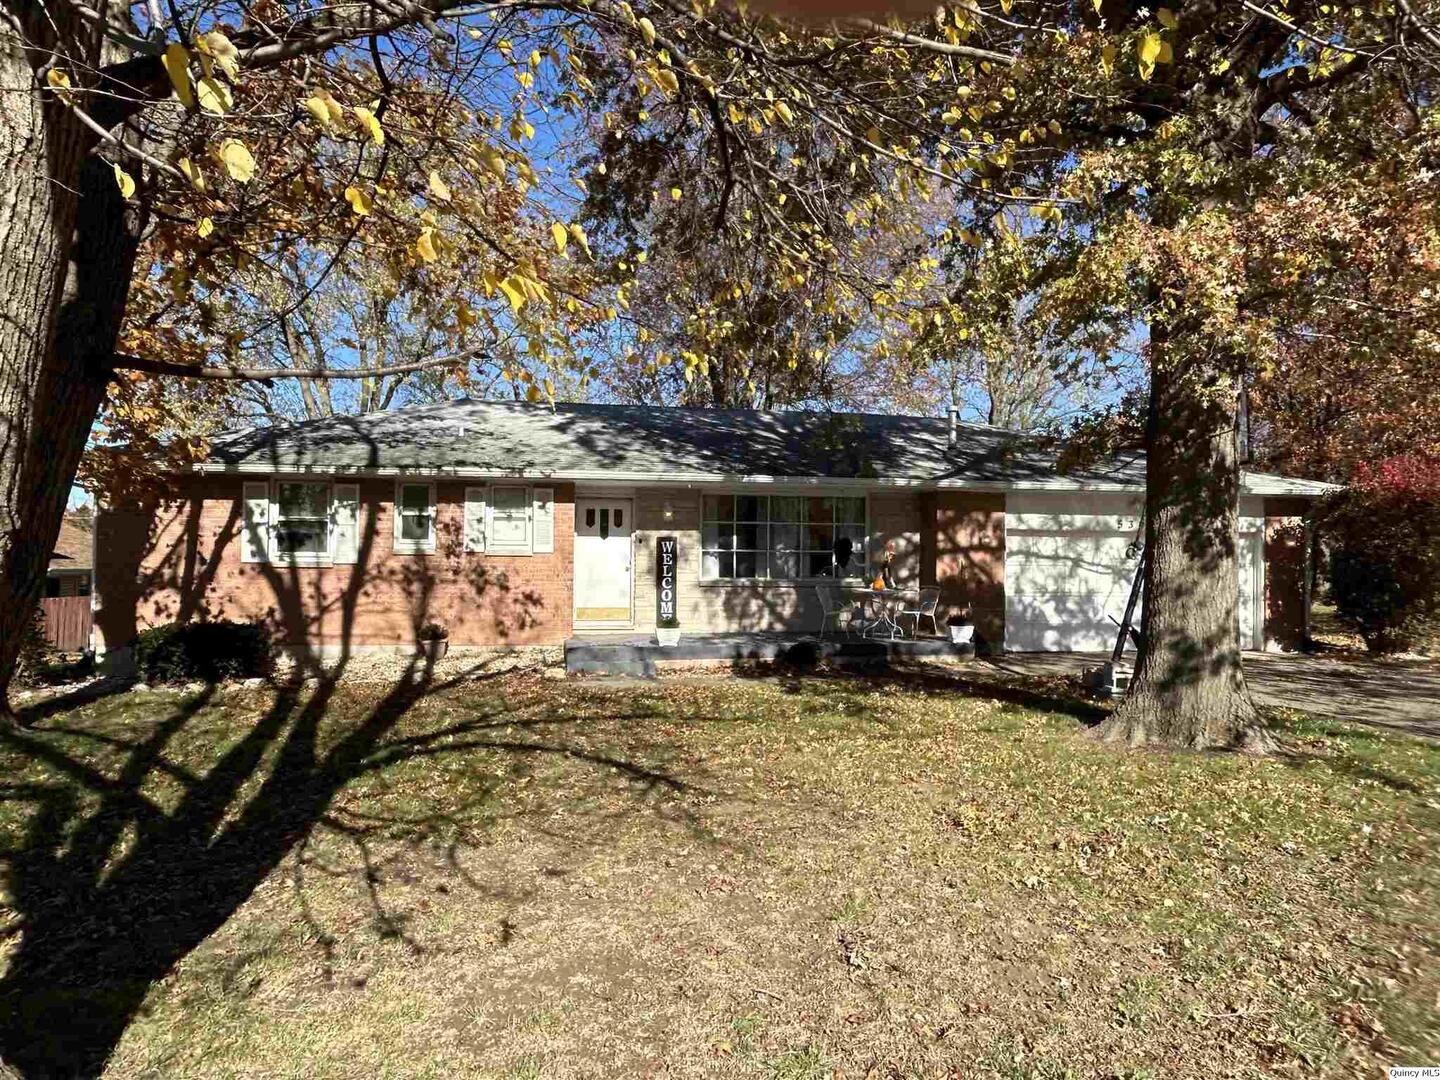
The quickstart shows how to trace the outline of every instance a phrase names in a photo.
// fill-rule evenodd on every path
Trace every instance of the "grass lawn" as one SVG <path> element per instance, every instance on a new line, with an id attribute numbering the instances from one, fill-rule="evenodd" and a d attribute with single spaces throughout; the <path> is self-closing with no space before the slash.
<path id="1" fill-rule="evenodd" d="M 6 875 L 0 1013 L 4 1056 L 41 1076 L 99 1069 L 112 1076 L 381 1077 L 1005 1077 L 1374 1076 L 1380 1063 L 1440 1064 L 1440 744 L 1285 715 L 1276 724 L 1299 753 L 1283 759 L 1122 753 L 1090 743 L 1074 716 L 959 691 L 952 675 L 908 679 L 714 679 L 617 686 L 513 674 L 443 686 L 356 686 L 123 693 L 41 718 L 31 732 L 4 736 L 0 842 Z"/>

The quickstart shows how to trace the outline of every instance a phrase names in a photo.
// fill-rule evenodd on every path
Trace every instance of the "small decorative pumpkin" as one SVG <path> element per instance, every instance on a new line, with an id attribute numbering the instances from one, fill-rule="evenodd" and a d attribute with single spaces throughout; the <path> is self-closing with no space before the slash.
<path id="1" fill-rule="evenodd" d="M 872 582 L 872 588 L 877 591 L 882 591 L 885 587 L 885 583 L 882 575 L 878 575 Z"/>

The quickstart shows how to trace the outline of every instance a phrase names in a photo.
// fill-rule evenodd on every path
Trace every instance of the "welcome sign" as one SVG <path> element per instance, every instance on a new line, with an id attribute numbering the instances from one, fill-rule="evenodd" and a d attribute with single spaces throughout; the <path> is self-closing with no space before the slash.
<path id="1" fill-rule="evenodd" d="M 657 586 L 656 590 L 657 608 L 657 623 L 663 626 L 672 626 L 677 624 L 677 590 L 678 544 L 675 536 L 662 536 L 657 539 Z"/>

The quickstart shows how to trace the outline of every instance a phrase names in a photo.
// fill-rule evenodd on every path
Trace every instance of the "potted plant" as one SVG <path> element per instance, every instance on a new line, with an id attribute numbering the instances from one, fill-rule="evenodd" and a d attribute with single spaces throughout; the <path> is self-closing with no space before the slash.
<path id="1" fill-rule="evenodd" d="M 952 643 L 958 645 L 973 644 L 975 627 L 969 619 L 959 615 L 953 615 L 946 620 Z"/>
<path id="2" fill-rule="evenodd" d="M 448 650 L 448 629 L 440 623 L 431 621 L 425 624 L 419 630 L 419 651 L 430 661 L 437 661 L 445 656 Z"/>
<path id="3" fill-rule="evenodd" d="M 894 588 L 893 565 L 896 555 L 896 549 L 893 541 L 887 541 L 882 550 L 876 575 L 872 583 L 872 588 L 877 591 Z"/>
<path id="4" fill-rule="evenodd" d="M 681 633 L 678 620 L 670 619 L 657 624 L 656 637 L 659 645 L 667 647 L 673 647 L 678 645 Z"/>

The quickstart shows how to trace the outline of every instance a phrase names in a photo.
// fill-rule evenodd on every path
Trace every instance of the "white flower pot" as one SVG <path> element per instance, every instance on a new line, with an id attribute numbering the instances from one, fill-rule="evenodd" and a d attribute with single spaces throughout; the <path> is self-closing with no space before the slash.
<path id="1" fill-rule="evenodd" d="M 970 644 L 973 640 L 975 626 L 968 624 L 964 625 L 949 625 L 949 630 L 952 643 L 957 644 Z"/>
<path id="2" fill-rule="evenodd" d="M 681 632 L 680 627 L 657 627 L 656 632 L 656 637 L 659 645 L 669 647 L 677 646 L 680 640 Z"/>

